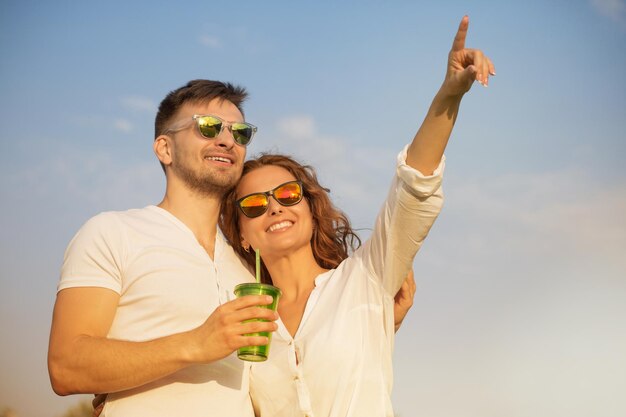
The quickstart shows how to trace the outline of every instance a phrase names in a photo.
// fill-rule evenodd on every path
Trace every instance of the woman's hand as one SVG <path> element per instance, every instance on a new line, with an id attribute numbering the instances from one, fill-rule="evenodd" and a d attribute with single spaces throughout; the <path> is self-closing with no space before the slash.
<path id="1" fill-rule="evenodd" d="M 451 49 L 449 53 L 446 77 L 441 89 L 442 93 L 451 96 L 457 96 L 462 95 L 468 91 L 471 87 L 473 82 L 477 81 L 486 87 L 489 81 L 489 76 L 495 75 L 495 68 L 492 62 L 481 50 L 465 48 L 465 42 L 467 34 L 469 22 L 468 16 L 464 16 L 460 24 Z"/>

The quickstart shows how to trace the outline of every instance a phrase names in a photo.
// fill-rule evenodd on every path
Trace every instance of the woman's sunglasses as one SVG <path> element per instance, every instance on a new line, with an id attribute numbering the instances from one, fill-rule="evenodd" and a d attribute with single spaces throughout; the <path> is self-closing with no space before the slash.
<path id="1" fill-rule="evenodd" d="M 241 198 L 235 202 L 244 215 L 250 218 L 254 218 L 262 215 L 267 211 L 269 204 L 269 197 L 272 196 L 277 202 L 283 206 L 292 206 L 297 204 L 302 200 L 303 192 L 302 183 L 299 181 L 289 181 L 269 191 L 250 194 Z"/>
<path id="2" fill-rule="evenodd" d="M 163 134 L 179 131 L 188 127 L 191 123 L 195 122 L 199 132 L 205 139 L 212 139 L 218 136 L 224 127 L 228 128 L 234 139 L 235 143 L 246 147 L 251 141 L 253 136 L 257 132 L 257 127 L 249 123 L 243 122 L 228 122 L 214 115 L 193 115 L 191 121 L 186 120 L 179 125 L 175 125 L 165 131 Z"/>

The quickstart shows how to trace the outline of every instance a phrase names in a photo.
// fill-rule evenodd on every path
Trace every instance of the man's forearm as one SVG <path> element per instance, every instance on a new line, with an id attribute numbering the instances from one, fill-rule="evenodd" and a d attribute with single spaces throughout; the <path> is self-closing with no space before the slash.
<path id="1" fill-rule="evenodd" d="M 133 342 L 86 336 L 80 336 L 70 345 L 50 350 L 48 361 L 52 387 L 57 394 L 62 395 L 85 393 L 117 392 L 143 385 L 173 373 L 190 364 L 183 339 L 183 333 L 145 342 Z"/>
<path id="2" fill-rule="evenodd" d="M 58 394 L 117 392 L 143 385 L 173 373 L 191 364 L 207 364 L 223 359 L 239 348 L 245 346 L 266 345 L 269 339 L 264 336 L 249 336 L 261 332 L 273 332 L 278 326 L 273 322 L 279 318 L 275 311 L 261 307 L 273 301 L 271 296 L 245 296 L 228 302 L 215 309 L 203 324 L 193 329 L 145 342 L 133 342 L 108 339 L 103 336 L 108 331 L 111 313 L 94 314 L 98 309 L 97 302 L 92 303 L 93 307 L 89 310 L 80 305 L 75 308 L 82 295 L 99 292 L 99 290 L 64 290 L 59 294 L 53 318 L 48 359 L 49 372 L 54 391 Z M 83 321 L 77 312 L 83 312 L 85 316 L 105 316 L 105 320 L 88 319 Z M 110 311 L 114 297 L 105 304 L 104 311 Z M 93 302 L 98 297 L 91 297 Z"/>

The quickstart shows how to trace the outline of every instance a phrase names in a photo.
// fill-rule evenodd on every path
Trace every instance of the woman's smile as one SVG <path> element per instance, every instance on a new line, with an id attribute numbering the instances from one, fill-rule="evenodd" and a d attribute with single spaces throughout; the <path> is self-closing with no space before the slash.
<path id="1" fill-rule="evenodd" d="M 291 221 L 287 220 L 283 221 L 280 221 L 282 222 L 272 224 L 267 230 L 267 232 L 282 232 L 289 228 L 295 224 Z"/>

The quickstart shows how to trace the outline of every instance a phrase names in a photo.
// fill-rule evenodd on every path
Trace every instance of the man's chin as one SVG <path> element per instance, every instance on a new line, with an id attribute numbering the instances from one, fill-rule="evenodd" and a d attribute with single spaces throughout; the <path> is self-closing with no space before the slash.
<path id="1" fill-rule="evenodd" d="M 226 172 L 218 172 L 206 173 L 202 176 L 198 175 L 191 170 L 183 169 L 177 169 L 176 175 L 180 177 L 185 184 L 191 189 L 197 192 L 208 195 L 214 196 L 216 195 L 220 197 L 227 192 L 236 186 L 240 177 L 240 173 Z"/>
<path id="2" fill-rule="evenodd" d="M 238 180 L 234 178 L 224 177 L 218 177 L 212 176 L 211 178 L 207 178 L 201 181 L 194 182 L 193 184 L 188 184 L 194 189 L 199 192 L 206 194 L 212 195 L 216 195 L 220 197 L 228 192 L 234 188 L 237 184 Z"/>

